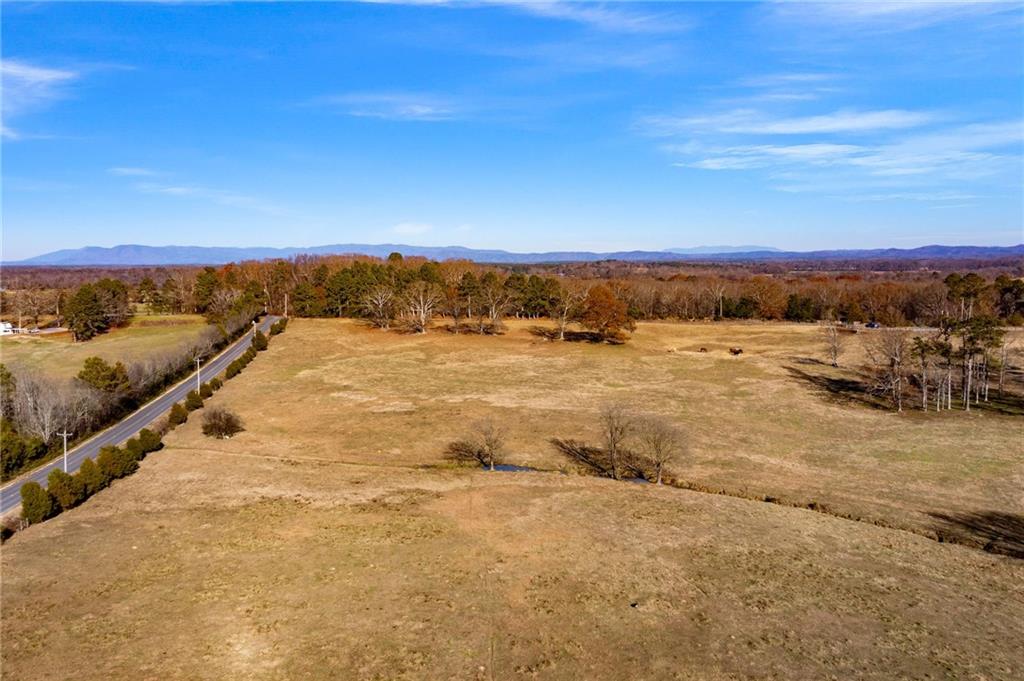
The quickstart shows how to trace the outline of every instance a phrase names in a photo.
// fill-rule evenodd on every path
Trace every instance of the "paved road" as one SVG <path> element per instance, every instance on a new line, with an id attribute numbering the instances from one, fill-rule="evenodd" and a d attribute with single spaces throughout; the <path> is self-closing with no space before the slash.
<path id="1" fill-rule="evenodd" d="M 119 444 L 133 436 L 171 408 L 174 403 L 184 400 L 188 392 L 196 388 L 196 375 L 194 371 L 185 379 L 117 423 L 68 451 L 67 468 L 69 473 L 75 472 L 86 458 L 95 458 L 102 447 Z M 34 481 L 44 485 L 51 470 L 63 467 L 63 455 L 56 459 L 6 484 L 0 491 L 0 515 L 7 513 L 21 504 L 20 489 L 25 482 Z M 251 343 L 252 333 L 245 335 L 201 367 L 201 377 L 212 377 L 223 372 L 230 363 L 243 354 Z M 280 317 L 266 316 L 258 326 L 264 333 Z"/>

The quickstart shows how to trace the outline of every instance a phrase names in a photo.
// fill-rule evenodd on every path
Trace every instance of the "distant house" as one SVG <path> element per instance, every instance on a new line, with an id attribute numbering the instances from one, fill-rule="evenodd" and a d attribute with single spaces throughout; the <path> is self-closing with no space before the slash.
<path id="1" fill-rule="evenodd" d="M 12 335 L 16 333 L 12 323 L 4 321 L 6 322 L 0 322 L 0 336 Z"/>

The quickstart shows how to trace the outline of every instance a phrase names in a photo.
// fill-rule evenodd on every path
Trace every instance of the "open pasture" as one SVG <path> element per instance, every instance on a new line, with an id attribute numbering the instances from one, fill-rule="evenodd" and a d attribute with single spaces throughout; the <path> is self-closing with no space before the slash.
<path id="1" fill-rule="evenodd" d="M 689 437 L 689 454 L 670 467 L 675 478 L 732 493 L 824 505 L 843 514 L 926 532 L 947 529 L 951 515 L 961 519 L 999 512 L 1024 513 L 1024 419 L 991 411 L 898 414 L 826 389 L 829 383 L 863 379 L 852 369 L 827 366 L 819 330 L 815 325 L 642 323 L 630 342 L 621 346 L 547 341 L 529 332 L 532 323 L 512 320 L 505 336 L 450 335 L 439 331 L 417 336 L 374 330 L 352 321 L 296 319 L 263 361 L 254 364 L 246 384 L 226 388 L 224 398 L 250 425 L 231 447 L 251 454 L 392 466 L 443 465 L 445 445 L 463 435 L 474 421 L 490 418 L 506 430 L 509 463 L 558 470 L 569 463 L 547 441 L 555 436 L 598 443 L 597 412 L 610 401 L 624 404 L 637 413 L 662 415 L 683 428 Z M 843 355 L 844 368 L 864 363 L 861 342 L 852 336 Z M 210 447 L 198 432 L 181 440 L 181 446 Z M 745 349 L 739 357 L 727 353 L 731 345 Z"/>
<path id="2" fill-rule="evenodd" d="M 195 314 L 155 315 L 137 314 L 126 327 L 113 329 L 86 342 L 73 342 L 70 333 L 7 336 L 0 339 L 0 360 L 9 365 L 18 365 L 42 371 L 54 377 L 70 377 L 76 375 L 87 357 L 98 356 L 110 362 L 119 361 L 126 362 L 165 350 L 171 350 L 196 337 L 207 325 L 203 317 Z"/>
<path id="3" fill-rule="evenodd" d="M 852 372 L 822 367 L 816 331 L 812 326 L 642 324 L 626 346 L 566 344 L 541 340 L 519 321 L 502 337 L 407 335 L 371 330 L 351 321 L 296 320 L 248 368 L 207 402 L 236 410 L 247 430 L 227 441 L 204 438 L 197 411 L 131 476 L 51 521 L 18 534 L 3 548 L 3 667 L 12 678 L 64 679 L 69 658 L 77 661 L 76 678 L 243 679 L 762 679 L 1021 678 L 1024 656 L 1014 642 L 1024 636 L 1024 561 L 872 524 L 748 499 L 576 475 L 546 440 L 555 436 L 596 440 L 595 413 L 611 399 L 671 418 L 691 434 L 690 455 L 672 467 L 675 477 L 751 495 L 791 496 L 922 532 L 940 522 L 933 512 L 961 518 L 992 511 L 1021 518 L 1021 419 L 992 412 L 898 415 L 831 396 L 791 369 L 841 378 Z M 443 447 L 479 418 L 493 418 L 508 430 L 508 461 L 553 471 L 497 474 L 448 465 Z M 743 356 L 729 356 L 729 345 L 743 346 Z"/>

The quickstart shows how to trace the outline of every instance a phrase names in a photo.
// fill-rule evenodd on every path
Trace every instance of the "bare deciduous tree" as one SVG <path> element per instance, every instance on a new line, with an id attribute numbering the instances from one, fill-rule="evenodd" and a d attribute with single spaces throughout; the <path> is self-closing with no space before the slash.
<path id="1" fill-rule="evenodd" d="M 1008 366 L 1015 352 L 1015 343 L 1004 338 L 1003 342 L 999 348 L 998 365 L 998 381 L 997 388 L 999 398 L 1004 398 L 1004 393 L 1005 379 Z"/>
<path id="2" fill-rule="evenodd" d="M 95 422 L 103 407 L 94 391 L 65 382 L 47 378 L 35 372 L 21 372 L 16 377 L 16 390 L 14 400 L 14 415 L 19 431 L 38 437 L 46 443 L 50 443 L 61 429 L 86 430 Z"/>
<path id="3" fill-rule="evenodd" d="M 404 295 L 405 319 L 410 329 L 417 333 L 426 333 L 434 314 L 435 309 L 440 301 L 440 295 L 435 285 L 422 281 L 417 281 L 412 284 Z"/>
<path id="4" fill-rule="evenodd" d="M 583 303 L 587 297 L 589 287 L 582 283 L 573 281 L 560 282 L 557 294 L 551 305 L 551 314 L 555 318 L 558 328 L 558 339 L 565 341 L 565 334 L 568 324 L 579 315 Z"/>
<path id="5" fill-rule="evenodd" d="M 724 298 L 727 291 L 727 287 L 725 282 L 718 280 L 714 280 L 706 283 L 705 290 L 712 303 L 712 316 L 716 316 L 722 319 L 724 311 Z"/>
<path id="6" fill-rule="evenodd" d="M 617 480 L 621 478 L 620 464 L 624 449 L 624 444 L 634 428 L 633 418 L 625 406 L 617 403 L 607 405 L 601 410 L 600 417 L 602 436 L 606 454 L 609 458 L 612 477 Z"/>
<path id="7" fill-rule="evenodd" d="M 662 477 L 665 466 L 682 455 L 685 449 L 685 438 L 683 432 L 660 417 L 648 417 L 639 421 L 636 425 L 636 435 L 642 453 L 654 468 L 656 479 L 656 484 L 662 484 Z"/>
<path id="8" fill-rule="evenodd" d="M 823 337 L 828 357 L 833 367 L 839 367 L 839 358 L 845 343 L 846 337 L 841 331 L 838 325 L 834 323 L 827 323 L 822 328 Z"/>
<path id="9" fill-rule="evenodd" d="M 394 302 L 395 296 L 393 291 L 389 286 L 381 284 L 373 287 L 363 295 L 361 304 L 375 326 L 382 329 L 388 329 L 394 316 Z"/>
<path id="10" fill-rule="evenodd" d="M 906 330 L 896 329 L 883 329 L 865 338 L 865 350 L 877 370 L 875 388 L 876 392 L 887 395 L 898 412 L 902 411 L 905 382 L 905 370 L 909 352 L 909 334 Z"/>
<path id="11" fill-rule="evenodd" d="M 448 444 L 447 453 L 450 458 L 460 461 L 472 461 L 488 468 L 493 471 L 500 460 L 504 448 L 505 432 L 491 420 L 482 420 L 473 424 L 473 431 L 465 438 Z"/>
<path id="12" fill-rule="evenodd" d="M 236 300 L 240 297 L 241 293 L 237 290 L 225 288 L 218 288 L 212 293 L 206 313 L 210 319 L 219 319 L 229 314 Z"/>
<path id="13" fill-rule="evenodd" d="M 452 331 L 456 334 L 460 333 L 461 320 L 464 316 L 471 313 L 469 301 L 463 294 L 462 285 L 465 275 L 473 271 L 473 263 L 465 260 L 450 260 L 441 263 L 439 267 L 442 281 L 442 294 L 441 305 L 442 313 L 451 317 L 453 322 Z"/>
<path id="14" fill-rule="evenodd" d="M 498 332 L 503 328 L 502 320 L 512 300 L 513 292 L 504 286 L 500 279 L 494 278 L 493 282 L 485 276 L 480 292 L 480 300 L 486 313 L 491 332 Z M 481 318 L 480 332 L 483 332 L 482 316 Z"/>

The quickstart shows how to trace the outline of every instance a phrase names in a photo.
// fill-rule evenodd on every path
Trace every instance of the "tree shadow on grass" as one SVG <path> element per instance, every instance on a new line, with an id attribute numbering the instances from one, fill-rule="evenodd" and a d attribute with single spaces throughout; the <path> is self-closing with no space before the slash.
<path id="1" fill-rule="evenodd" d="M 861 378 L 838 377 L 820 373 L 815 373 L 793 366 L 786 367 L 786 369 L 792 377 L 809 386 L 815 392 L 832 402 L 841 404 L 862 406 L 880 410 L 889 410 L 890 408 L 886 401 L 873 394 L 869 383 Z"/>
<path id="2" fill-rule="evenodd" d="M 1018 416 L 1024 416 L 1024 397 L 1007 391 L 1001 398 L 992 390 L 990 396 L 989 401 L 984 401 L 971 405 L 971 410 L 982 410 L 989 411 L 1005 415 Z"/>
<path id="3" fill-rule="evenodd" d="M 453 323 L 444 324 L 443 326 L 437 327 L 456 335 L 504 335 L 506 332 L 506 328 L 503 324 L 497 325 L 486 323 L 481 327 L 480 323 L 472 322 L 460 323 L 457 326 Z"/>
<path id="4" fill-rule="evenodd" d="M 797 356 L 788 357 L 788 359 L 798 364 L 822 367 L 830 367 L 833 365 L 816 358 Z"/>
<path id="5" fill-rule="evenodd" d="M 582 331 L 570 331 L 566 330 L 564 340 L 568 342 L 587 342 L 597 344 L 608 342 L 613 342 L 598 332 Z M 528 330 L 532 335 L 544 338 L 548 340 L 558 340 L 558 330 L 540 326 L 531 326 Z"/>
<path id="6" fill-rule="evenodd" d="M 985 551 L 1024 560 L 1024 515 L 994 511 L 980 512 L 946 514 L 942 513 L 928 513 L 937 522 L 934 528 L 940 539 L 979 546 Z"/>

